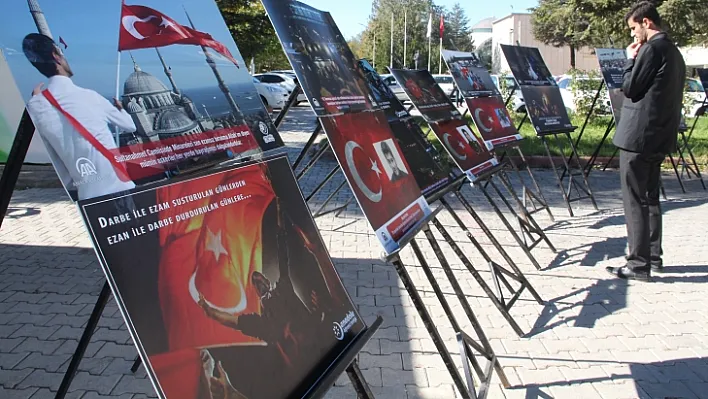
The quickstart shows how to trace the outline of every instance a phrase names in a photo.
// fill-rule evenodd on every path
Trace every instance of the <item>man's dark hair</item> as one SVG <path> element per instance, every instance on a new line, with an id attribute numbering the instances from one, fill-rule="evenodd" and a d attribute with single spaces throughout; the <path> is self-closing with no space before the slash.
<path id="1" fill-rule="evenodd" d="M 391 149 L 388 144 L 389 143 L 383 142 L 381 142 L 381 150 L 384 155 L 389 155 L 389 154 L 393 156 L 393 153 Z"/>
<path id="2" fill-rule="evenodd" d="M 662 22 L 661 18 L 656 7 L 652 2 L 648 1 L 641 1 L 634 4 L 626 15 L 625 18 L 625 22 L 627 22 L 631 19 L 635 22 L 640 23 L 645 17 L 653 22 L 658 26 L 661 26 Z"/>
<path id="3" fill-rule="evenodd" d="M 22 43 L 23 52 L 30 63 L 41 73 L 48 78 L 58 74 L 57 65 L 56 61 L 54 57 L 55 53 L 60 53 L 60 51 L 52 39 L 47 36 L 37 33 L 31 33 L 26 36 Z"/>

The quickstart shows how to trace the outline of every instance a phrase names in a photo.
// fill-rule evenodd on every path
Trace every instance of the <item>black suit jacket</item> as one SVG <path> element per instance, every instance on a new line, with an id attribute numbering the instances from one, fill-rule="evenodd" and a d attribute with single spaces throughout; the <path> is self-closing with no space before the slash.
<path id="1" fill-rule="evenodd" d="M 686 69 L 682 55 L 665 32 L 653 36 L 640 50 L 635 60 L 629 59 L 624 69 L 622 90 L 625 97 L 620 118 L 613 141 L 616 146 L 627 151 L 650 154 L 655 153 L 668 154 L 676 150 L 678 129 L 681 118 Z"/>

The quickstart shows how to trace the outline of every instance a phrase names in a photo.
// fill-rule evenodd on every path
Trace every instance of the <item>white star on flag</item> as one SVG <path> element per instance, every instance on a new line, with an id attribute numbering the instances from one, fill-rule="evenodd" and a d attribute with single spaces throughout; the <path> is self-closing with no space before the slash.
<path id="1" fill-rule="evenodd" d="M 213 253 L 218 263 L 221 254 L 228 255 L 228 254 L 222 243 L 221 233 L 220 229 L 216 235 L 207 227 L 206 251 Z"/>
<path id="2" fill-rule="evenodd" d="M 372 162 L 371 170 L 373 171 L 379 176 L 383 173 L 381 172 L 377 162 L 372 160 L 370 157 L 371 164 Z"/>
<path id="3" fill-rule="evenodd" d="M 464 143 L 460 141 L 459 143 L 458 141 L 458 145 L 461 149 L 465 149 L 465 147 Z"/>

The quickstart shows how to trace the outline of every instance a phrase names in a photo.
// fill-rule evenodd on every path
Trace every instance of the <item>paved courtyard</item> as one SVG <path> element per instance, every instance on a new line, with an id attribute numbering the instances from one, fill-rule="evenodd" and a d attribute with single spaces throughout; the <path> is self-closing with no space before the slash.
<path id="1" fill-rule="evenodd" d="M 477 189 L 468 187 L 463 192 L 546 302 L 541 306 L 525 293 L 510 312 L 527 334 L 518 338 L 450 248 L 440 240 L 450 262 L 513 387 L 505 390 L 495 375 L 489 398 L 655 398 L 708 398 L 708 313 L 705 303 L 708 274 L 708 195 L 696 181 L 687 183 L 688 194 L 682 194 L 673 176 L 665 174 L 665 251 L 666 271 L 650 283 L 626 283 L 612 280 L 603 268 L 622 265 L 625 246 L 625 233 L 617 173 L 596 171 L 590 178 L 601 211 L 595 211 L 587 200 L 575 204 L 576 218 L 569 217 L 551 173 L 543 170 L 535 171 L 552 207 L 555 223 L 544 212 L 535 215 L 559 252 L 554 253 L 542 244 L 532 251 L 544 270 L 537 272 Z M 77 212 L 61 188 L 15 191 L 9 212 L 0 234 L 0 399 L 53 398 L 105 278 Z M 460 396 L 393 267 L 379 260 L 381 249 L 359 209 L 353 205 L 337 217 L 332 213 L 316 220 L 345 285 L 362 314 L 370 323 L 381 314 L 385 323 L 359 356 L 361 368 L 374 393 L 381 398 L 455 398 Z M 108 304 L 68 396 L 73 399 L 115 398 L 132 399 L 155 397 L 143 369 L 134 374 L 129 371 L 136 352 L 115 302 Z M 451 352 L 460 365 L 455 335 L 424 274 L 409 248 L 402 252 L 410 273 Z M 315 122 L 300 108 L 287 120 L 282 133 L 293 155 L 298 153 Z M 475 336 L 460 305 L 427 242 L 419 241 L 464 331 Z M 443 212 L 440 219 L 481 273 L 489 279 L 484 260 L 449 215 Z M 306 196 L 336 164 L 326 158 L 300 181 Z M 502 258 L 464 209 L 456 210 L 494 260 L 504 265 Z M 330 392 L 327 398 L 356 398 L 345 376 Z M 314 209 L 343 181 L 340 173 L 311 203 Z M 333 205 L 345 203 L 352 195 L 345 189 L 334 197 Z"/>

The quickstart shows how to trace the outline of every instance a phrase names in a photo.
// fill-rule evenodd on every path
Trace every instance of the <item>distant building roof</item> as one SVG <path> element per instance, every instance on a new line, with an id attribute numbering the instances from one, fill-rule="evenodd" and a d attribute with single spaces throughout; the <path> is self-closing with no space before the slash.
<path id="1" fill-rule="evenodd" d="M 499 22 L 508 18 L 511 18 L 515 16 L 529 16 L 533 15 L 531 13 L 519 12 L 514 12 L 512 13 L 507 15 L 503 17 L 493 21 L 493 24 L 495 24 Z"/>
<path id="2" fill-rule="evenodd" d="M 495 19 L 495 17 L 490 17 L 483 19 L 478 22 L 471 28 L 472 32 L 476 31 L 477 30 L 488 29 L 492 29 L 492 26 Z"/>

